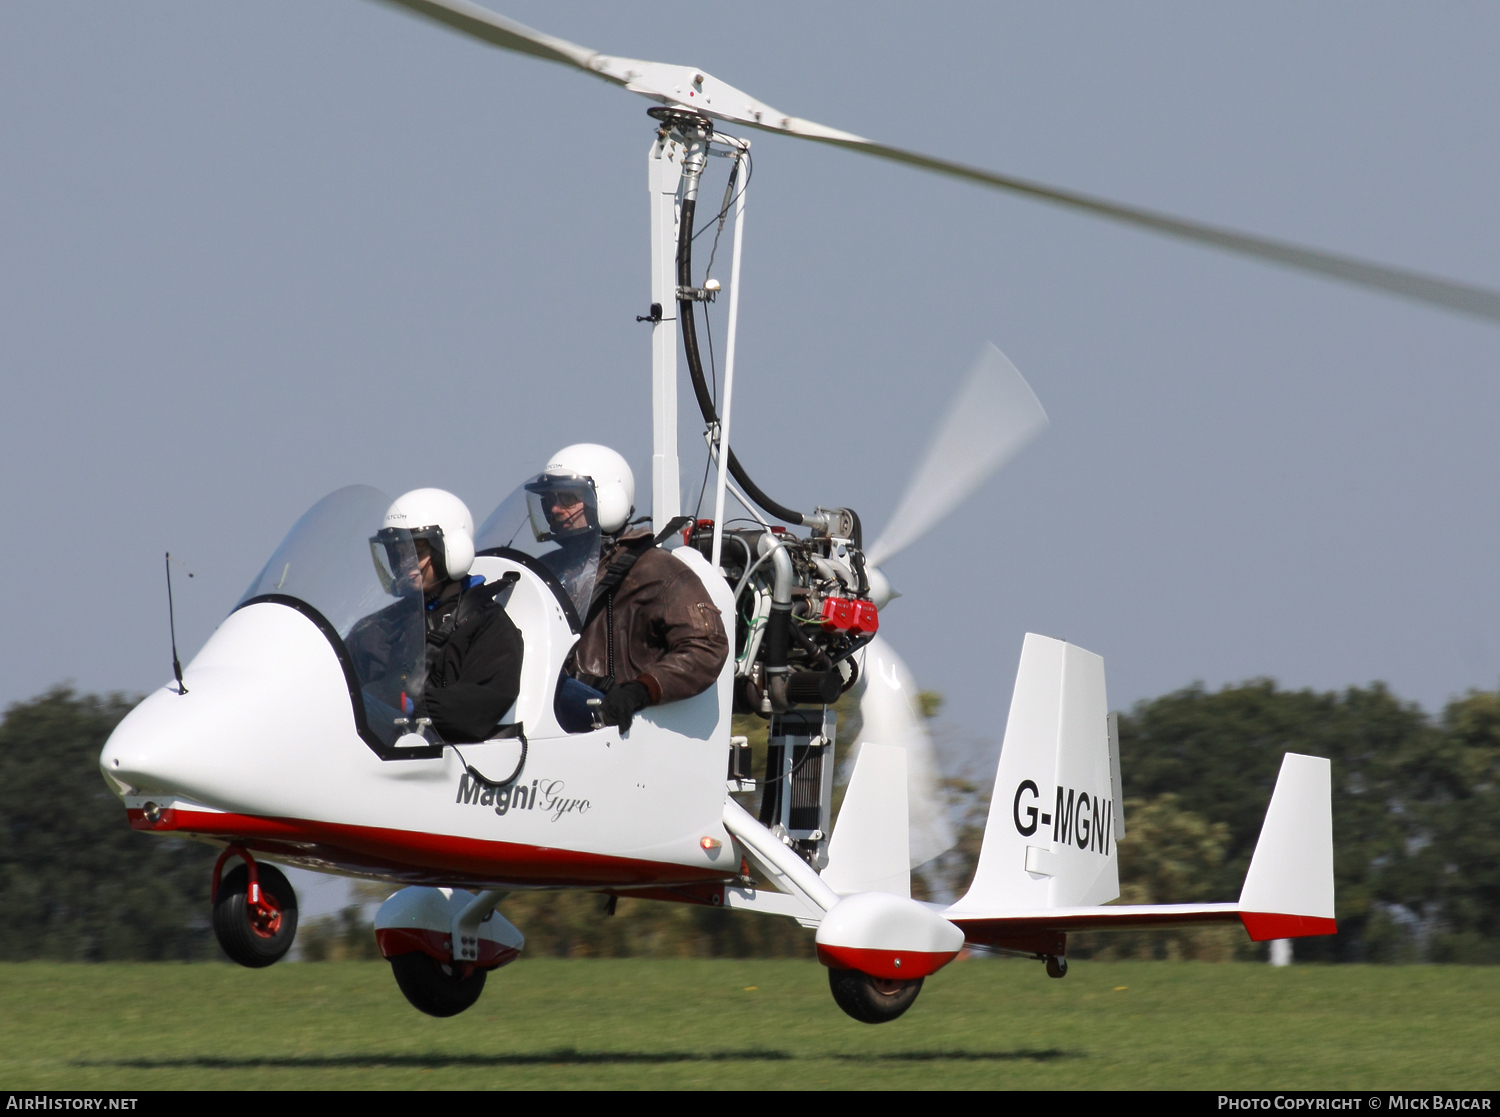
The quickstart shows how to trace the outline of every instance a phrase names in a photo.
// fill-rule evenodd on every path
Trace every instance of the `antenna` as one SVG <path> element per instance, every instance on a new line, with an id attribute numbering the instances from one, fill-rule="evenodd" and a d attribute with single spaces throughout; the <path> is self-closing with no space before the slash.
<path id="1" fill-rule="evenodd" d="M 171 565 L 173 560 L 169 552 L 165 552 L 165 562 L 169 609 L 169 626 L 171 635 L 172 661 L 175 676 L 179 686 L 179 694 L 184 696 L 187 692 L 183 679 L 183 674 L 176 646 L 175 635 L 175 618 L 173 606 L 173 597 L 171 581 Z M 187 571 L 189 578 L 195 577 L 191 571 Z"/>

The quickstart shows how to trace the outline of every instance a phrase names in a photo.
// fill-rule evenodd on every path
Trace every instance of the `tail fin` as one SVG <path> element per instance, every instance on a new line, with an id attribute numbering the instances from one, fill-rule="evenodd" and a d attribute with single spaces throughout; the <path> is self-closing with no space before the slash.
<path id="1" fill-rule="evenodd" d="M 907 751 L 899 747 L 868 742 L 861 746 L 829 845 L 829 863 L 821 875 L 824 881 L 837 893 L 882 892 L 910 898 L 909 835 L 907 816 Z"/>
<path id="2" fill-rule="evenodd" d="M 1283 761 L 1240 897 L 1241 918 L 1253 941 L 1335 933 L 1331 794 L 1331 766 L 1329 760 L 1287 752 Z"/>
<path id="3" fill-rule="evenodd" d="M 1117 839 L 1123 832 L 1117 757 L 1113 758 L 1102 658 L 1058 639 L 1026 634 L 976 875 L 967 895 L 954 906 L 965 909 L 1049 908 L 1101 904 L 1119 895 Z"/>

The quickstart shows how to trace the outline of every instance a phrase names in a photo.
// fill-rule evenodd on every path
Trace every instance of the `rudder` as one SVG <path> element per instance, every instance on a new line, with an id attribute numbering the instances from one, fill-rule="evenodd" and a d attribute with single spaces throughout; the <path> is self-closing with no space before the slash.
<path id="1" fill-rule="evenodd" d="M 1327 759 L 1286 752 L 1240 896 L 1241 920 L 1254 941 L 1335 933 L 1335 914 L 1331 803 L 1331 764 Z"/>
<path id="2" fill-rule="evenodd" d="M 1102 657 L 1062 641 L 1028 633 L 1025 638 L 978 865 L 971 888 L 955 908 L 992 910 L 1049 908 L 1101 904 L 1118 896 L 1117 836 L 1123 833 L 1117 759 L 1113 758 Z"/>

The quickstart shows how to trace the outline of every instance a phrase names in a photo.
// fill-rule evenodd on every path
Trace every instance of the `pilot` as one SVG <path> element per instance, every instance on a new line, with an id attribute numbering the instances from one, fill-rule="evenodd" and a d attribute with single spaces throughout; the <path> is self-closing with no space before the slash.
<path id="1" fill-rule="evenodd" d="M 545 472 L 526 485 L 534 522 L 540 520 L 537 538 L 558 544 L 557 548 L 540 556 L 540 561 L 556 575 L 580 617 L 587 615 L 600 557 L 600 534 L 594 487 L 589 479 Z"/>
<path id="2" fill-rule="evenodd" d="M 429 718 L 443 741 L 457 743 L 481 741 L 495 735 L 500 719 L 514 703 L 519 692 L 523 647 L 522 635 L 497 599 L 496 586 L 486 586 L 482 576 L 468 574 L 475 557 L 473 520 L 466 505 L 452 493 L 427 487 L 409 492 L 393 502 L 374 541 L 398 550 L 408 534 L 415 552 L 415 566 L 397 559 L 391 565 L 408 579 L 407 592 L 422 595 L 425 630 L 425 676 L 419 705 L 409 702 L 408 715 Z M 362 680 L 381 670 L 378 659 L 391 653 L 400 641 L 401 612 L 392 608 L 359 622 L 347 641 Z"/>
<path id="3" fill-rule="evenodd" d="M 729 646 L 721 616 L 700 579 L 686 564 L 658 546 L 649 529 L 627 530 L 634 499 L 634 476 L 621 454 L 598 444 L 575 444 L 554 453 L 535 485 L 553 535 L 564 549 L 550 557 L 561 581 L 586 577 L 592 584 L 586 610 L 580 602 L 582 632 L 565 666 L 568 675 L 597 693 L 599 721 L 628 731 L 634 715 L 644 707 L 688 699 L 714 685 L 727 658 Z M 560 701 L 559 714 L 569 731 L 586 729 L 574 710 L 570 719 Z M 588 540 L 588 553 L 569 553 L 569 538 Z M 576 481 L 591 481 L 591 493 L 580 493 Z M 592 547 L 596 528 L 601 543 L 597 552 Z"/>

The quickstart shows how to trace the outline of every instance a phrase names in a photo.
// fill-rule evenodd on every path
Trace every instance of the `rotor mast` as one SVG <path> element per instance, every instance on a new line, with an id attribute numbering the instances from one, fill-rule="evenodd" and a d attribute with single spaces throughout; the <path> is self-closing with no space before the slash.
<path id="1" fill-rule="evenodd" d="M 726 374 L 733 368 L 738 282 L 745 194 L 748 183 L 748 142 L 715 131 L 712 120 L 693 111 L 667 106 L 647 110 L 661 125 L 648 157 L 652 203 L 652 314 L 638 318 L 653 322 L 653 417 L 654 439 L 653 478 L 653 521 L 658 532 L 680 512 L 676 415 L 676 350 L 672 324 L 680 328 L 694 392 L 705 422 L 711 460 L 720 458 L 738 485 L 728 486 L 748 510 L 756 507 L 793 525 L 825 526 L 820 513 L 806 514 L 772 500 L 752 481 L 727 442 L 727 422 L 721 422 L 717 401 L 708 386 L 698 345 L 693 303 L 712 300 L 719 287 L 716 281 L 703 288 L 694 287 L 691 271 L 692 228 L 702 174 L 710 154 L 722 154 L 735 161 L 719 219 L 720 229 L 732 203 L 736 213 L 730 322 L 730 343 L 726 355 Z M 733 380 L 726 380 L 723 404 L 727 417 Z M 716 524 L 722 515 L 722 491 L 716 498 Z M 728 150 L 711 152 L 715 141 Z M 675 317 L 666 313 L 675 304 Z M 743 168 L 746 177 L 736 183 Z"/>
<path id="2" fill-rule="evenodd" d="M 653 342 L 653 531 L 659 531 L 680 514 L 680 497 L 677 407 L 677 338 L 679 291 L 678 254 L 685 203 L 695 203 L 714 131 L 709 120 L 676 113 L 663 119 L 648 155 L 648 174 L 651 203 L 652 266 L 651 283 Z"/>
<path id="3" fill-rule="evenodd" d="M 652 482 L 652 531 L 657 532 L 681 513 L 677 432 L 677 312 L 675 263 L 681 208 L 680 192 L 686 148 L 674 131 L 665 126 L 658 129 L 647 157 L 651 226 L 652 412 L 653 434 Z"/>

